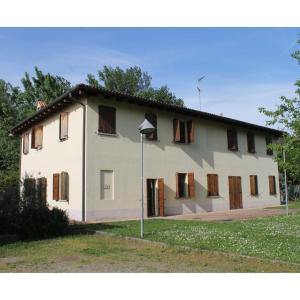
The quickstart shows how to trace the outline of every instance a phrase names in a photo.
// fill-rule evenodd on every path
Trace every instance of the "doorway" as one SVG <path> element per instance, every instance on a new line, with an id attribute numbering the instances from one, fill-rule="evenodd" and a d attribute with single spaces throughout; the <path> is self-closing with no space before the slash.
<path id="1" fill-rule="evenodd" d="M 242 200 L 242 196 L 241 177 L 239 176 L 230 176 L 228 177 L 229 181 L 229 195 L 230 205 L 230 209 L 238 209 L 243 208 Z"/>
<path id="2" fill-rule="evenodd" d="M 147 216 L 149 217 L 153 217 L 157 215 L 157 207 L 156 202 L 157 198 L 156 185 L 156 179 L 147 179 Z"/>

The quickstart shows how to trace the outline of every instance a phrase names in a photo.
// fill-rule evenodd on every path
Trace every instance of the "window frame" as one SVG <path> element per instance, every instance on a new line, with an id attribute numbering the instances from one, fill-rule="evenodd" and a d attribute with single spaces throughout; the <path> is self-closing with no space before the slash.
<path id="1" fill-rule="evenodd" d="M 68 132 L 69 134 L 69 112 L 62 112 L 61 114 L 60 112 L 59 121 L 59 139 L 60 141 L 64 141 L 68 139 L 69 137 Z M 67 134 L 63 135 L 63 126 L 62 128 L 63 122 L 63 116 L 66 116 L 66 133 Z"/>
<path id="2" fill-rule="evenodd" d="M 99 134 L 108 135 L 115 135 L 117 134 L 116 123 L 116 108 L 112 106 L 103 105 L 99 105 L 98 108 L 98 132 Z M 109 111 L 113 112 L 113 114 L 109 116 L 112 116 L 112 120 L 109 120 L 109 118 L 104 119 L 103 116 L 105 117 L 105 115 L 101 114 L 101 109 L 111 110 Z M 101 120 L 102 121 L 102 125 L 101 122 Z M 102 120 L 101 119 L 102 116 Z"/>
<path id="3" fill-rule="evenodd" d="M 270 175 L 269 177 L 268 175 L 269 183 L 269 194 L 271 195 L 275 195 L 277 194 L 276 185 L 276 177 L 274 175 Z"/>
<path id="4" fill-rule="evenodd" d="M 190 144 L 194 143 L 195 139 L 195 125 L 193 120 L 177 119 L 173 119 L 173 142 L 177 144 Z"/>
<path id="5" fill-rule="evenodd" d="M 252 153 L 252 154 L 256 153 L 255 140 L 255 136 L 253 132 L 247 132 L 247 149 L 248 153 Z M 252 149 L 251 147 L 252 145 Z"/>
<path id="6" fill-rule="evenodd" d="M 250 182 L 250 195 L 253 196 L 258 196 L 259 192 L 258 194 L 258 176 L 256 175 L 251 175 L 249 176 Z M 252 181 L 254 180 L 254 189 L 252 185 L 253 184 Z"/>
<path id="7" fill-rule="evenodd" d="M 146 139 L 150 141 L 156 141 L 158 140 L 157 127 L 157 114 L 150 112 L 146 113 L 145 114 L 145 118 L 155 127 L 155 131 L 151 133 L 146 134 Z"/>
<path id="8" fill-rule="evenodd" d="M 207 174 L 207 196 L 210 197 L 218 197 L 219 195 L 219 181 L 218 174 Z"/>

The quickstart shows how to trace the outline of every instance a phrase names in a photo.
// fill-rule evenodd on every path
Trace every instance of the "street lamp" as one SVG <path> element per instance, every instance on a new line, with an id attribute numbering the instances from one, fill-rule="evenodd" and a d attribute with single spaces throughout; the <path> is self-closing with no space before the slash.
<path id="1" fill-rule="evenodd" d="M 143 135 L 146 134 L 151 133 L 155 131 L 155 127 L 146 119 L 145 119 L 142 124 L 138 127 L 139 133 L 140 131 L 141 149 L 141 238 L 145 237 L 144 236 L 144 200 L 143 181 L 143 176 L 144 178 L 143 171 Z"/>

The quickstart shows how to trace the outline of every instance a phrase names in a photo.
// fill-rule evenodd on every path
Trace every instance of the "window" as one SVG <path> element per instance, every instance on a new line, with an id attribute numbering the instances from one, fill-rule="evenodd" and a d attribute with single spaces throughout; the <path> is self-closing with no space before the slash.
<path id="1" fill-rule="evenodd" d="M 232 151 L 238 151 L 238 144 L 237 137 L 237 133 L 236 129 L 227 129 L 227 137 L 228 145 L 228 149 Z"/>
<path id="2" fill-rule="evenodd" d="M 100 199 L 103 200 L 113 200 L 114 198 L 114 174 L 112 170 L 101 170 L 100 173 L 100 189 L 101 187 L 100 195 Z"/>
<path id="3" fill-rule="evenodd" d="M 60 200 L 64 200 L 68 201 L 69 199 L 69 176 L 67 172 L 61 172 L 60 174 L 58 173 L 53 174 L 53 200 L 57 200 L 56 201 Z"/>
<path id="4" fill-rule="evenodd" d="M 193 121 L 183 121 L 178 119 L 174 119 L 173 122 L 173 136 L 174 142 L 179 143 L 190 143 L 194 142 L 194 125 Z"/>
<path id="5" fill-rule="evenodd" d="M 146 112 L 145 117 L 155 128 L 155 131 L 151 133 L 147 134 L 146 135 L 146 139 L 151 140 L 157 140 L 157 116 L 155 114 L 151 113 L 147 113 Z"/>
<path id="6" fill-rule="evenodd" d="M 272 143 L 272 138 L 271 136 L 267 136 L 266 139 L 266 148 L 267 146 L 266 154 L 269 155 L 273 155 L 273 149 L 269 148 L 269 147 Z"/>
<path id="7" fill-rule="evenodd" d="M 251 153 L 255 153 L 255 141 L 254 134 L 250 132 L 248 132 L 247 135 L 247 140 L 248 152 Z"/>
<path id="8" fill-rule="evenodd" d="M 23 137 L 23 154 L 28 154 L 29 152 L 29 132 L 28 132 L 24 134 Z"/>
<path id="9" fill-rule="evenodd" d="M 269 191 L 270 195 L 275 195 L 276 193 L 276 187 L 275 176 L 269 176 Z"/>
<path id="10" fill-rule="evenodd" d="M 99 133 L 114 134 L 116 134 L 116 109 L 112 107 L 103 106 L 99 106 L 99 127 L 98 129 Z"/>
<path id="11" fill-rule="evenodd" d="M 68 112 L 65 112 L 60 114 L 60 118 L 59 135 L 59 139 L 62 141 L 68 139 Z"/>
<path id="12" fill-rule="evenodd" d="M 43 140 L 43 126 L 39 126 L 32 129 L 31 147 L 32 148 L 36 149 L 40 149 L 42 148 Z"/>
<path id="13" fill-rule="evenodd" d="M 179 198 L 194 197 L 195 195 L 195 188 L 194 177 L 194 173 L 176 173 L 176 197 Z"/>
<path id="14" fill-rule="evenodd" d="M 258 195 L 258 189 L 257 176 L 255 175 L 250 175 L 250 194 L 253 195 Z"/>
<path id="15" fill-rule="evenodd" d="M 218 175 L 216 174 L 207 174 L 207 195 L 210 196 L 218 196 L 219 194 L 218 179 Z"/>

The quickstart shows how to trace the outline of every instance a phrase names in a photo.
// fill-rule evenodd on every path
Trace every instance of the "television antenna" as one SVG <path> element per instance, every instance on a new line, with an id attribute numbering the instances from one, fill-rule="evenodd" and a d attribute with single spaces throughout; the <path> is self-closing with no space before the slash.
<path id="1" fill-rule="evenodd" d="M 198 83 L 197 87 L 198 93 L 199 103 L 199 107 L 200 111 L 202 109 L 201 100 L 201 90 L 200 85 L 201 81 L 206 77 L 204 76 L 202 76 L 202 77 L 198 79 Z"/>

